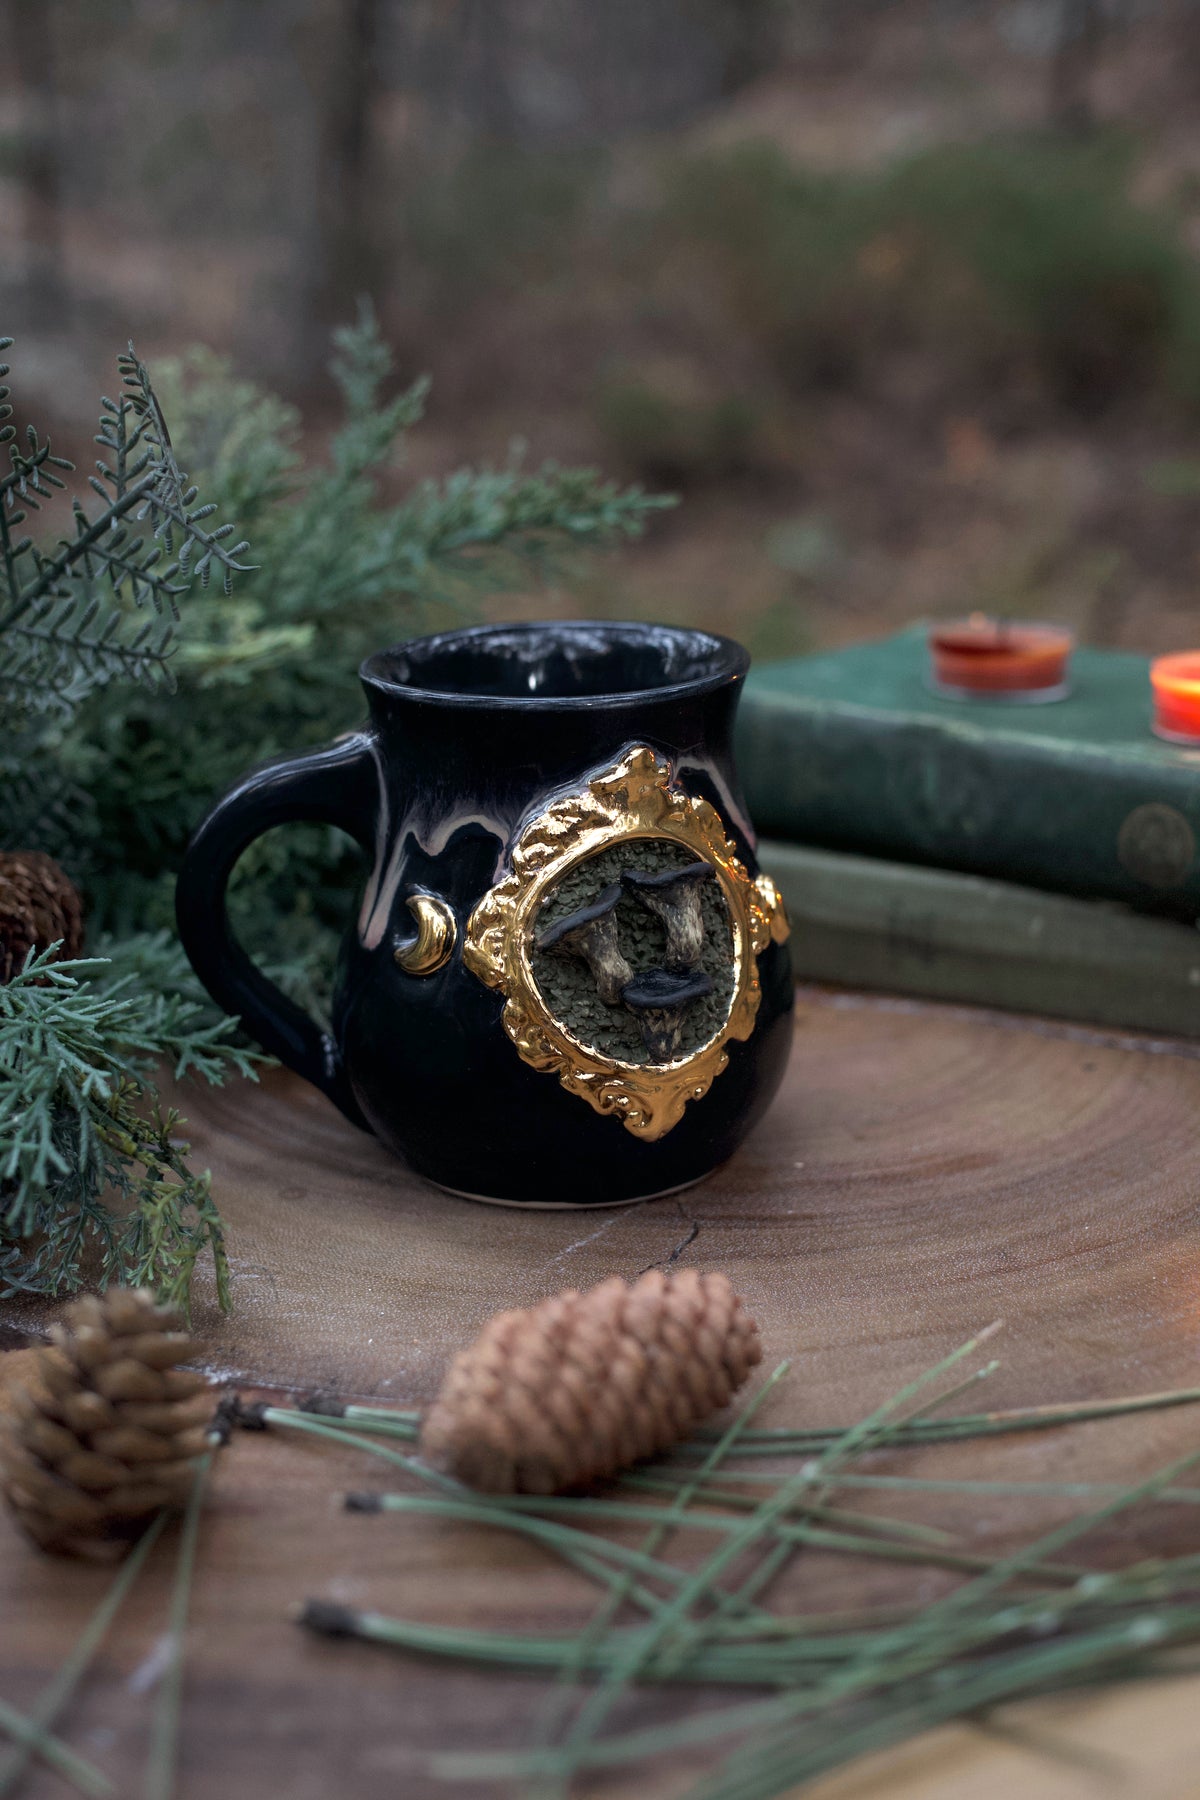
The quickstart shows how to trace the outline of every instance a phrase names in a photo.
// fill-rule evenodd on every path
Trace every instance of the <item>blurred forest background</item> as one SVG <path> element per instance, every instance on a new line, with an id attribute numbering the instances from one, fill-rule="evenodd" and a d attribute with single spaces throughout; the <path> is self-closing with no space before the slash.
<path id="1" fill-rule="evenodd" d="M 1200 557 L 1200 4 L 1192 0 L 341 0 L 0 0 L 0 323 L 17 338 L 18 403 L 86 463 L 95 390 L 112 382 L 112 352 L 132 335 L 150 364 L 200 341 L 301 406 L 314 452 L 332 416 L 328 332 L 370 294 L 404 379 L 429 371 L 433 395 L 404 479 L 504 457 L 519 437 L 533 460 L 585 461 L 683 497 L 641 543 L 553 592 L 496 600 L 497 611 L 631 613 L 730 628 L 764 656 L 859 638 L 916 617 L 981 608 L 1067 620 L 1091 640 L 1156 650 L 1195 642 Z"/>

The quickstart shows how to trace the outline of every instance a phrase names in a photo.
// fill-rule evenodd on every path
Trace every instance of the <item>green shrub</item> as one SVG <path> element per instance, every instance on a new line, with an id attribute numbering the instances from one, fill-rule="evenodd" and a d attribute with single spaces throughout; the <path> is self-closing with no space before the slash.
<path id="1" fill-rule="evenodd" d="M 513 293 L 566 278 L 571 268 L 571 243 L 602 168 L 597 153 L 586 150 L 548 152 L 490 143 L 471 150 L 447 175 L 429 174 L 417 182 L 399 209 L 406 253 L 429 286 L 431 302 L 443 312 L 457 313 L 486 294 Z"/>
<path id="2" fill-rule="evenodd" d="M 750 396 L 708 386 L 688 364 L 661 361 L 623 367 L 602 382 L 597 399 L 597 419 L 612 451 L 627 467 L 644 479 L 681 487 L 736 474 L 753 463 L 759 412 Z"/>
<path id="3" fill-rule="evenodd" d="M 1027 346 L 1056 397 L 1085 407 L 1173 378 L 1193 398 L 1198 388 L 1197 329 L 1200 318 L 1200 281 L 1173 216 L 1136 206 L 1127 196 L 1128 161 L 1103 142 L 1094 147 L 1030 140 L 937 149 L 898 167 L 879 189 L 880 208 L 923 240 L 937 262 L 968 270 L 987 306 L 992 325 L 1018 349 Z"/>
<path id="4" fill-rule="evenodd" d="M 710 258 L 726 296 L 732 327 L 756 338 L 785 384 L 796 389 L 854 374 L 860 365 L 863 339 L 848 313 L 862 284 L 855 261 L 870 232 L 863 188 L 854 179 L 817 176 L 795 168 L 773 147 L 752 145 L 683 165 L 672 183 L 665 207 L 665 228 L 689 236 Z"/>
<path id="5" fill-rule="evenodd" d="M 871 175 L 820 175 L 796 169 L 773 147 L 751 146 L 689 163 L 676 174 L 665 207 L 665 225 L 705 253 L 722 285 L 731 328 L 752 337 L 789 388 L 864 379 L 881 356 L 915 350 L 937 360 L 949 379 L 996 385 L 1020 370 L 1034 377 L 1048 397 L 1083 410 L 1168 385 L 1191 404 L 1200 396 L 1200 277 L 1171 211 L 1137 206 L 1130 197 L 1127 147 L 1106 137 L 1084 145 L 1048 138 L 1013 138 L 934 148 Z"/>

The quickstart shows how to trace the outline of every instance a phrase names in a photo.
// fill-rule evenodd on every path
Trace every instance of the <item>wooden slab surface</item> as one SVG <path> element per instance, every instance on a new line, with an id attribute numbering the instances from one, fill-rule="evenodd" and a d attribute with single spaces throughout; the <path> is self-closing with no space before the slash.
<path id="1" fill-rule="evenodd" d="M 207 1367 L 242 1383 L 425 1402 L 447 1358 L 495 1308 L 671 1261 L 728 1272 L 762 1323 L 768 1366 L 790 1355 L 794 1372 L 770 1402 L 775 1422 L 848 1423 L 993 1318 L 1005 1318 L 1001 1367 L 983 1391 L 994 1406 L 1139 1392 L 1200 1382 L 1200 1219 L 1196 1165 L 1200 1062 L 1193 1046 L 1114 1037 L 955 1008 L 802 992 L 788 1086 L 752 1142 L 710 1182 L 677 1198 L 612 1211 L 522 1213 L 453 1199 L 416 1181 L 291 1077 L 182 1095 L 198 1160 L 210 1164 L 234 1253 L 236 1309 L 223 1321 L 203 1293 L 195 1321 Z M 539 1685 L 308 1639 L 287 1619 L 289 1605 L 316 1593 L 440 1623 L 573 1630 L 588 1617 L 589 1591 L 539 1554 L 489 1532 L 340 1512 L 340 1493 L 384 1480 L 357 1455 L 290 1439 L 240 1437 L 224 1459 L 204 1526 L 183 1726 L 182 1800 L 489 1793 L 432 1783 L 427 1758 L 436 1748 L 528 1743 L 543 1692 Z M 1027 1800 L 1105 1793 L 1174 1800 L 1196 1793 L 1196 1685 L 1183 1683 L 1174 1707 L 1160 1688 L 1027 1708 L 1052 1735 L 1117 1757 L 1103 1789 L 1094 1768 L 956 1729 L 810 1789 L 823 1800 L 1009 1795 L 1020 1782 Z M 1200 1416 L 1187 1410 L 909 1456 L 908 1473 L 1128 1479 L 1194 1444 Z M 163 1541 L 75 1714 L 70 1737 L 135 1795 L 172 1548 Z M 108 1577 L 34 1556 L 0 1523 L 0 1696 L 26 1707 L 65 1651 Z M 938 1592 L 936 1576 L 810 1558 L 790 1576 L 795 1604 L 843 1606 Z M 1042 1505 L 945 1503 L 936 1519 L 990 1550 L 1058 1515 Z M 1096 1553 L 1184 1549 L 1192 1514 L 1167 1507 L 1115 1533 Z M 655 1800 L 678 1793 L 696 1768 L 674 1763 L 593 1783 L 589 1794 Z M 34 1305 L 4 1309 L 6 1329 L 40 1330 L 47 1313 Z M 679 1697 L 650 1695 L 635 1710 L 639 1721 L 680 1708 Z M 0 1382 L 19 1376 L 24 1352 L 0 1356 Z M 33 1797 L 65 1791 L 50 1777 L 28 1786 Z"/>

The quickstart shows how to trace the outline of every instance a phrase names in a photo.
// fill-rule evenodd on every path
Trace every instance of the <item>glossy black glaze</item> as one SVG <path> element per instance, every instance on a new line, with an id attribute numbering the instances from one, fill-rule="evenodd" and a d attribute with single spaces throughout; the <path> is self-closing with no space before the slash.
<path id="1" fill-rule="evenodd" d="M 746 1043 L 729 1043 L 729 1066 L 662 1140 L 645 1143 L 521 1060 L 500 1024 L 504 998 L 464 969 L 460 946 L 475 902 L 504 874 L 507 850 L 526 819 L 640 742 L 668 756 L 679 785 L 716 806 L 752 874 L 757 870 L 732 761 L 731 726 L 749 658 L 730 639 L 642 624 L 552 623 L 476 628 L 413 641 L 368 657 L 361 672 L 369 707 L 369 728 L 326 749 L 268 765 L 249 775 L 217 805 L 194 836 L 178 880 L 177 907 L 182 941 L 205 987 L 271 1052 L 325 1091 L 352 1121 L 373 1131 L 420 1174 L 463 1193 L 527 1203 L 601 1204 L 657 1193 L 694 1181 L 728 1157 L 768 1103 L 782 1078 L 790 1041 L 791 973 L 786 948 L 772 944 L 758 960 L 763 992 L 755 1033 Z M 322 1032 L 255 969 L 230 934 L 223 895 L 232 865 L 253 838 L 276 824 L 301 819 L 336 823 L 359 840 L 373 864 L 357 925 L 346 933 L 339 965 L 332 1036 Z M 415 935 L 407 898 L 422 890 L 450 903 L 460 928 L 452 959 L 432 976 L 409 976 L 394 961 L 394 950 Z"/>

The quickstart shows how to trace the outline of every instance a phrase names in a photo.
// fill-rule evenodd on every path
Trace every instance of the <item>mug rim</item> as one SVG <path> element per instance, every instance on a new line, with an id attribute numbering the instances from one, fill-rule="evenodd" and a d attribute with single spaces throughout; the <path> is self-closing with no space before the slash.
<path id="1" fill-rule="evenodd" d="M 637 620 L 555 619 L 482 624 L 416 636 L 373 651 L 361 663 L 359 673 L 365 688 L 431 705 L 467 708 L 536 711 L 563 710 L 580 711 L 622 707 L 633 703 L 704 694 L 745 677 L 750 665 L 750 654 L 737 640 L 703 629 Z M 493 694 L 424 686 L 391 678 L 381 670 L 384 661 L 422 645 L 441 650 L 481 639 L 531 635 L 551 632 L 566 640 L 596 633 L 609 634 L 615 642 L 639 648 L 667 639 L 708 653 L 710 668 L 679 680 L 594 694 Z"/>

